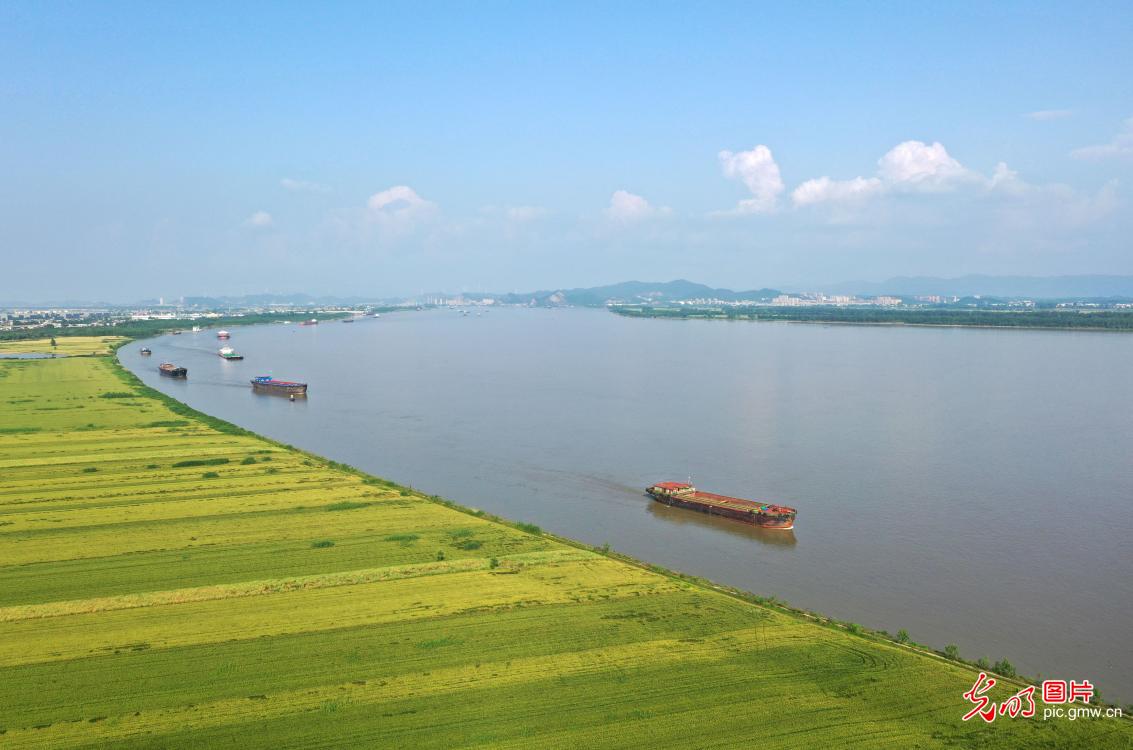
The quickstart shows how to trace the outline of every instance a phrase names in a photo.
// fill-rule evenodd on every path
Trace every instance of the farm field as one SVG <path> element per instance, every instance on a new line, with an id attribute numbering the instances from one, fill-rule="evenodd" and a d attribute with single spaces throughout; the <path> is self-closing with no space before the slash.
<path id="1" fill-rule="evenodd" d="M 58 336 L 55 348 L 50 345 L 51 338 L 20 340 L 0 340 L 0 354 L 25 354 L 34 353 L 49 354 L 54 353 L 60 356 L 82 356 L 109 353 L 114 344 L 123 340 L 123 337 L 111 336 Z"/>
<path id="2" fill-rule="evenodd" d="M 1048 720 L 1037 718 L 961 722 L 976 670 L 870 636 L 857 635 L 469 511 L 462 510 L 192 413 L 137 384 L 106 355 L 0 361 L 0 747 L 632 747 L 1133 747 L 1133 724 L 1111 719 Z M 114 341 L 69 339 L 71 355 L 105 352 Z M 1003 700 L 1022 685 L 1000 684 L 992 694 Z"/>

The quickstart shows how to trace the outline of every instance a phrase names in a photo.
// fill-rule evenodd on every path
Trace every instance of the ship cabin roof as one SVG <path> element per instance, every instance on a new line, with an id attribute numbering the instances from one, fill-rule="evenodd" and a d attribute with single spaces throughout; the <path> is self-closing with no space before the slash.
<path id="1" fill-rule="evenodd" d="M 662 489 L 673 490 L 682 490 L 691 488 L 691 485 L 686 483 L 673 482 L 669 482 L 659 482 L 654 486 L 656 486 Z"/>

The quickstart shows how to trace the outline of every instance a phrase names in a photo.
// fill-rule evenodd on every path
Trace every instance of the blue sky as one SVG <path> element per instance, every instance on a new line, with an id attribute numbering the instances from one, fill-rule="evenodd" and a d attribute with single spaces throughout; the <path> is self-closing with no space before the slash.
<path id="1" fill-rule="evenodd" d="M 0 299 L 79 297 L 128 300 L 145 296 L 303 290 L 315 293 L 392 294 L 441 289 L 519 290 L 681 276 L 732 287 L 820 288 L 823 283 L 899 275 L 1133 273 L 1131 197 L 1133 170 L 1133 6 L 1128 3 L 817 4 L 795 7 L 686 3 L 243 4 L 9 3 L 0 6 Z"/>

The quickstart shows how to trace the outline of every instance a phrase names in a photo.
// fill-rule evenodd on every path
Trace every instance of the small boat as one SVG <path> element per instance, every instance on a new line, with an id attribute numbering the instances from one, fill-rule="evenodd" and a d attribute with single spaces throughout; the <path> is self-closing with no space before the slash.
<path id="1" fill-rule="evenodd" d="M 717 515 L 764 528 L 786 530 L 793 529 L 797 512 L 794 508 L 721 495 L 702 491 L 687 483 L 665 481 L 656 483 L 645 490 L 647 494 L 662 504 L 690 509 L 713 515 Z"/>
<path id="2" fill-rule="evenodd" d="M 354 322 L 354 318 L 346 318 L 341 321 L 344 323 L 352 323 Z"/>
<path id="3" fill-rule="evenodd" d="M 378 313 L 374 313 L 373 316 L 375 318 L 380 318 L 382 314 Z"/>
<path id="4" fill-rule="evenodd" d="M 308 384 L 296 382 L 278 380 L 270 376 L 259 376 L 254 378 L 250 381 L 254 391 L 294 396 L 297 395 L 306 395 Z"/>
<path id="5" fill-rule="evenodd" d="M 199 326 L 193 326 L 191 330 L 195 333 L 200 331 L 203 329 Z"/>
<path id="6" fill-rule="evenodd" d="M 182 331 L 178 330 L 174 330 L 173 332 L 172 330 L 172 335 L 181 335 L 182 333 Z"/>
<path id="7" fill-rule="evenodd" d="M 225 360 L 241 360 L 245 357 L 238 353 L 231 347 L 225 346 L 218 350 L 218 355 Z"/>
<path id="8" fill-rule="evenodd" d="M 152 350 L 147 347 L 144 347 L 140 349 L 140 354 L 144 356 L 148 356 L 152 354 Z"/>
<path id="9" fill-rule="evenodd" d="M 163 363 L 158 367 L 160 374 L 170 377 L 177 378 L 187 378 L 187 369 L 184 367 L 180 367 L 170 363 Z"/>
<path id="10" fill-rule="evenodd" d="M 222 330 L 217 333 L 217 339 L 230 339 L 230 334 L 227 330 Z"/>
<path id="11" fill-rule="evenodd" d="M 301 321 L 299 325 L 304 326 L 310 326 L 317 325 L 318 323 L 317 319 L 313 318 L 305 321 Z"/>

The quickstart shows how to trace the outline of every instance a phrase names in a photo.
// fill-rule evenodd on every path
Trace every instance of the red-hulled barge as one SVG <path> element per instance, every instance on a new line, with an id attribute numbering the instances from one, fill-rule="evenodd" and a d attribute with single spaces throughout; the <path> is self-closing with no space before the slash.
<path id="1" fill-rule="evenodd" d="M 666 505 L 686 508 L 724 517 L 764 528 L 786 530 L 793 529 L 797 512 L 794 508 L 773 504 L 761 503 L 749 500 L 700 491 L 688 483 L 672 482 L 659 482 L 646 489 L 646 493 L 655 500 Z"/>

